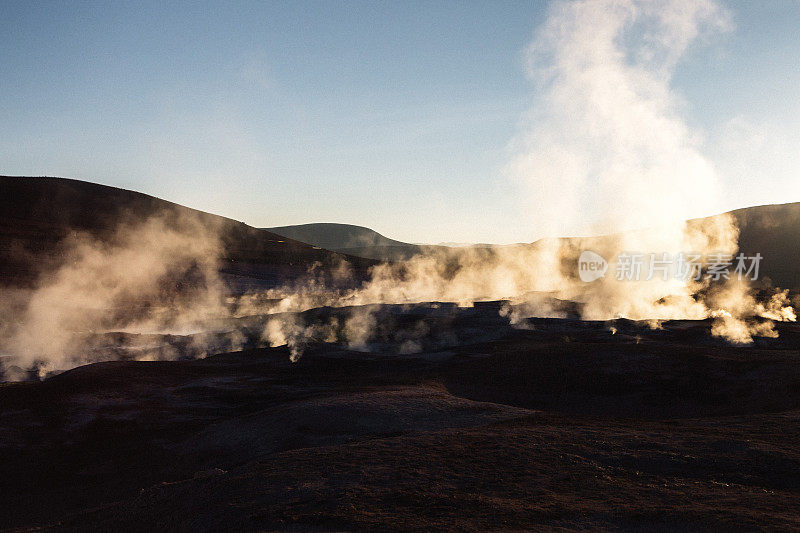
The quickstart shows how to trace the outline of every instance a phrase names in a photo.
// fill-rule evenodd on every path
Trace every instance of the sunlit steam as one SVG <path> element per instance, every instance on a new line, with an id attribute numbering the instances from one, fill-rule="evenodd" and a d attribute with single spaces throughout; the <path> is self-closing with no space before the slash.
<path id="1" fill-rule="evenodd" d="M 53 272 L 44 274 L 33 292 L 9 294 L 0 339 L 10 359 L 3 364 L 7 378 L 19 378 L 32 369 L 44 373 L 114 356 L 91 345 L 96 333 L 119 331 L 134 333 L 210 331 L 212 336 L 195 335 L 190 342 L 193 356 L 219 351 L 220 331 L 227 351 L 250 345 L 288 346 L 293 362 L 311 342 L 336 342 L 354 350 L 369 350 L 380 326 L 374 305 L 448 301 L 467 307 L 480 300 L 510 299 L 500 311 L 511 323 L 524 327 L 526 317 L 575 315 L 592 320 L 623 318 L 648 321 L 654 328 L 667 319 L 714 319 L 711 333 L 737 343 L 750 343 L 754 336 L 776 336 L 772 321 L 796 320 L 786 292 L 778 292 L 758 302 L 747 283 L 655 278 L 633 282 L 616 279 L 612 272 L 589 284 L 578 279 L 575 263 L 584 249 L 608 260 L 622 253 L 736 253 L 739 231 L 732 216 L 723 215 L 686 222 L 689 218 L 721 211 L 715 200 L 723 197 L 714 167 L 703 154 L 702 138 L 681 117 L 686 111 L 671 82 L 677 64 L 697 41 L 730 29 L 727 11 L 711 0 L 631 1 L 587 0 L 553 4 L 526 52 L 527 68 L 536 90 L 530 111 L 525 115 L 506 170 L 515 186 L 524 189 L 529 219 L 518 222 L 529 226 L 531 234 L 546 237 L 530 245 L 429 250 L 406 261 L 376 265 L 359 284 L 344 260 L 326 284 L 312 272 L 305 281 L 246 295 L 232 295 L 217 273 L 222 249 L 217 231 L 190 218 L 157 216 L 145 222 L 123 223 L 111 243 L 78 236 L 65 245 L 67 261 Z M 423 322 L 402 334 L 385 334 L 404 354 L 422 350 L 421 338 L 430 333 Z M 297 313 L 324 306 L 347 307 L 346 313 L 314 321 Z M 137 358 L 167 358 L 179 355 L 168 351 L 143 350 Z M 248 332 L 234 331 L 234 319 L 248 319 Z M 605 236 L 557 238 L 575 234 Z"/>
<path id="2" fill-rule="evenodd" d="M 42 374 L 54 369 L 62 369 L 97 360 L 98 354 L 90 349 L 93 338 L 109 329 L 142 333 L 191 330 L 213 318 L 225 315 L 221 297 L 224 290 L 217 271 L 220 245 L 215 232 L 191 217 L 165 213 L 142 222 L 121 223 L 115 235 L 109 240 L 99 241 L 87 235 L 77 234 L 62 244 L 63 264 L 53 272 L 44 272 L 36 288 L 27 295 L 17 295 L 20 305 L 4 307 L 3 326 L 3 346 L 13 357 L 14 366 L 23 369 L 36 368 Z"/>

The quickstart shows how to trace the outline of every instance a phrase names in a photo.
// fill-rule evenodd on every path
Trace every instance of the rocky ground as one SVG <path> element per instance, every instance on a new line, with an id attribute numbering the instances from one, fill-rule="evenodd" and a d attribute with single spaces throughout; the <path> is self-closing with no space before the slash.
<path id="1" fill-rule="evenodd" d="M 657 330 L 627 320 L 609 323 L 559 319 L 530 319 L 523 329 L 510 328 L 493 307 L 470 309 L 421 307 L 383 310 L 378 323 L 391 319 L 393 332 L 405 324 L 426 324 L 420 353 L 400 354 L 390 349 L 394 336 L 357 352 L 339 344 L 310 343 L 299 362 L 290 363 L 288 348 L 256 348 L 194 360 L 141 362 L 115 361 L 83 366 L 39 382 L 7 383 L 0 386 L 0 526 L 6 529 L 202 530 L 406 530 L 440 528 L 463 530 L 542 528 L 554 529 L 699 530 L 798 530 L 800 520 L 800 326 L 779 324 L 780 339 L 758 339 L 754 345 L 736 348 L 709 336 L 709 322 L 666 322 Z"/>

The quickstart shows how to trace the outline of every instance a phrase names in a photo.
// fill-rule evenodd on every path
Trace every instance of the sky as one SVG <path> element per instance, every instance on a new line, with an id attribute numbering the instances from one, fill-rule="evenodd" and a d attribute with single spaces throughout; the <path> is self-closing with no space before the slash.
<path id="1" fill-rule="evenodd" d="M 560 193 L 543 189 L 562 180 L 558 165 L 540 166 L 551 155 L 535 144 L 556 129 L 572 163 L 587 155 L 575 148 L 587 134 L 594 153 L 604 153 L 607 145 L 591 132 L 569 137 L 594 115 L 580 115 L 568 129 L 557 111 L 559 92 L 565 86 L 578 99 L 593 97 L 579 86 L 544 80 L 556 68 L 556 81 L 568 75 L 560 64 L 532 65 L 532 49 L 568 48 L 594 31 L 558 38 L 542 33 L 570 4 L 537 2 L 104 2 L 0 2 L 0 174 L 70 177 L 134 190 L 262 227 L 315 222 L 339 222 L 368 226 L 387 236 L 410 242 L 526 242 L 551 234 L 581 234 L 605 227 L 580 222 L 601 216 L 584 203 L 595 196 L 592 172 L 573 180 L 572 216 L 560 218 Z M 607 59 L 627 66 L 627 54 L 650 49 L 642 44 L 669 37 L 669 50 L 687 45 L 677 55 L 656 60 L 633 57 L 629 80 L 652 74 L 643 102 L 658 101 L 659 113 L 681 130 L 674 153 L 707 162 L 715 177 L 712 202 L 699 202 L 688 215 L 699 216 L 748 205 L 800 201 L 800 180 L 795 173 L 800 163 L 800 31 L 800 1 L 712 2 L 714 21 L 673 17 L 654 33 L 633 14 L 629 25 L 608 40 L 616 44 Z M 631 171 L 647 173 L 652 165 L 646 160 Z"/>

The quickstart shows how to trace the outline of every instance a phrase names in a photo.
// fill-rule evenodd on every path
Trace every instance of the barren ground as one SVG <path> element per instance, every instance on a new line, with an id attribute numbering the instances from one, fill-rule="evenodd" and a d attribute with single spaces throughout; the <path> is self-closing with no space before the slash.
<path id="1" fill-rule="evenodd" d="M 114 361 L 83 366 L 42 381 L 0 385 L 0 463 L 3 500 L 0 523 L 5 528 L 137 530 L 348 530 L 594 528 L 643 530 L 800 529 L 800 327 L 780 326 L 780 339 L 762 339 L 748 347 L 732 347 L 709 337 L 706 322 L 668 322 L 661 331 L 623 320 L 613 324 L 551 319 L 531 319 L 528 330 L 508 328 L 492 308 L 433 312 L 421 305 L 418 309 L 390 310 L 395 326 L 409 320 L 428 323 L 431 338 L 422 353 L 399 355 L 380 345 L 370 352 L 355 352 L 334 344 L 312 344 L 298 363 L 290 364 L 287 348 L 255 349 L 194 360 L 155 362 Z M 435 335 L 444 327 L 459 333 L 448 342 Z"/>

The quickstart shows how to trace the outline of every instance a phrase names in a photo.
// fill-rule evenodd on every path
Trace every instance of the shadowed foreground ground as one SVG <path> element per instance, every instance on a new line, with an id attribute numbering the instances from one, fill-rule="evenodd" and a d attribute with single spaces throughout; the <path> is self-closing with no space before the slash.
<path id="1" fill-rule="evenodd" d="M 165 528 L 187 530 L 513 529 L 539 527 L 574 529 L 615 528 L 639 530 L 800 529 L 800 327 L 782 326 L 780 340 L 762 340 L 747 348 L 729 347 L 707 336 L 708 322 L 671 322 L 660 331 L 620 320 L 613 335 L 607 324 L 545 319 L 530 320 L 531 330 L 498 329 L 495 338 L 445 347 L 437 352 L 402 356 L 348 351 L 333 345 L 315 345 L 294 365 L 284 348 L 251 350 L 194 361 L 158 362 L 110 362 L 84 366 L 38 383 L 5 384 L 0 389 L 0 461 L 3 502 L 0 520 L 2 527 L 128 530 Z"/>

